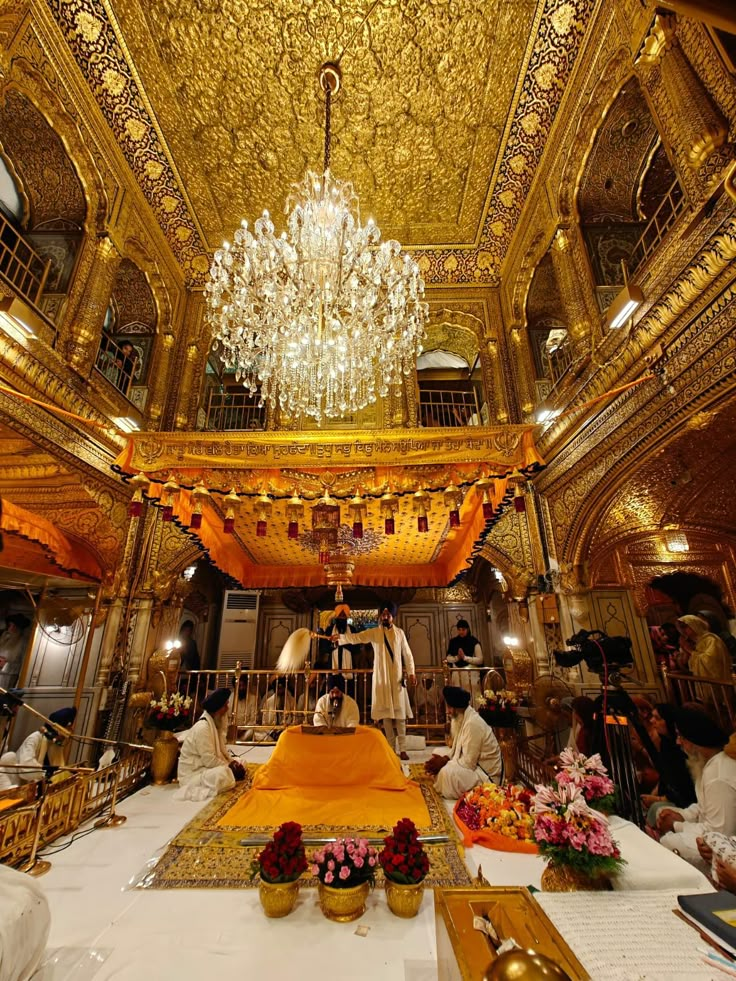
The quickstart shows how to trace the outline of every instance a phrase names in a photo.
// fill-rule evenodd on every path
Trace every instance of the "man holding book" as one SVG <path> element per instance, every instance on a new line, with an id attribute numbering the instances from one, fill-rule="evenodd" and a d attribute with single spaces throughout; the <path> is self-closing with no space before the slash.
<path id="1" fill-rule="evenodd" d="M 329 680 L 327 693 L 319 698 L 316 704 L 313 722 L 315 727 L 343 728 L 354 728 L 359 724 L 360 718 L 359 708 L 354 699 L 345 693 L 345 680 L 342 675 L 332 675 Z"/>

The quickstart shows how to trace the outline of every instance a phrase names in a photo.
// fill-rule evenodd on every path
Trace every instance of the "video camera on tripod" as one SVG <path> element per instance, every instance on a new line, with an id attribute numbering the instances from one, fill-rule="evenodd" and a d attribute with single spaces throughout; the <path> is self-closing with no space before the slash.
<path id="1" fill-rule="evenodd" d="M 552 651 L 557 664 L 561 667 L 575 667 L 584 661 L 590 671 L 602 677 L 605 673 L 612 681 L 625 668 L 633 666 L 632 643 L 628 637 L 620 636 L 611 637 L 598 630 L 589 631 L 582 629 L 566 641 L 570 649 L 562 651 Z"/>

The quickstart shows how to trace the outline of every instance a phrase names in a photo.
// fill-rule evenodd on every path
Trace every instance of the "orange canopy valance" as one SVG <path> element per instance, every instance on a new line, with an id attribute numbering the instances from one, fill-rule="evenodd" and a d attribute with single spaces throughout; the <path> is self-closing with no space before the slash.
<path id="1" fill-rule="evenodd" d="M 3 564 L 10 562 L 17 568 L 43 575 L 57 575 L 62 572 L 74 577 L 80 577 L 100 581 L 102 572 L 98 562 L 80 545 L 72 542 L 48 520 L 3 498 L 0 525 L 3 533 L 8 536 L 4 555 L 0 559 Z"/>

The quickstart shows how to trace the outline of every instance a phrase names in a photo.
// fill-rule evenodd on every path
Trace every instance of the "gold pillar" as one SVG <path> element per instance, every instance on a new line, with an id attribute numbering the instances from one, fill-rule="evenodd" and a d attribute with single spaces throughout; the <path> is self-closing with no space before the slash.
<path id="1" fill-rule="evenodd" d="M 158 428 L 162 418 L 165 404 L 167 390 L 170 383 L 169 375 L 171 366 L 171 357 L 174 345 L 174 338 L 173 334 L 166 332 L 160 338 L 156 347 L 155 358 L 156 370 L 147 411 L 150 429 Z"/>
<path id="2" fill-rule="evenodd" d="M 195 421 L 191 418 L 192 414 L 191 407 L 194 394 L 193 389 L 195 377 L 195 368 L 200 358 L 200 353 L 197 344 L 188 344 L 186 351 L 180 384 L 175 423 L 175 429 L 180 430 L 192 428 Z"/>
<path id="3" fill-rule="evenodd" d="M 595 298 L 595 289 L 587 255 L 579 226 L 571 225 L 558 228 L 551 249 L 554 270 L 562 301 L 570 337 L 577 345 L 598 333 L 601 317 Z"/>
<path id="4" fill-rule="evenodd" d="M 521 413 L 526 416 L 532 414 L 536 401 L 536 394 L 534 383 L 536 375 L 529 341 L 528 332 L 519 325 L 513 325 L 511 329 L 510 348 L 510 356 L 514 368 Z"/>
<path id="5" fill-rule="evenodd" d="M 714 152 L 726 143 L 728 135 L 728 124 L 683 52 L 676 33 L 677 19 L 673 14 L 656 14 L 653 25 L 635 62 L 640 78 L 648 93 L 661 128 L 662 135 L 672 151 L 678 174 L 692 198 L 702 198 L 706 183 L 697 174 Z"/>
<path id="6" fill-rule="evenodd" d="M 486 338 L 485 350 L 481 355 L 484 389 L 489 408 L 489 424 L 506 424 L 509 420 L 508 401 L 499 346 L 499 342 L 496 337 Z"/>
<path id="7" fill-rule="evenodd" d="M 122 257 L 109 236 L 103 235 L 97 239 L 88 273 L 82 291 L 81 298 L 74 312 L 65 324 L 63 349 L 72 367 L 84 378 L 88 377 L 97 354 L 103 325 L 112 294 L 116 275 Z"/>

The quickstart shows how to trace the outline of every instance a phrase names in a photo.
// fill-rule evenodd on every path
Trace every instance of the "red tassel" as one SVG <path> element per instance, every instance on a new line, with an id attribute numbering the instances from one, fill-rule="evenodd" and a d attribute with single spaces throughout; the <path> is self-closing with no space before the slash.
<path id="1" fill-rule="evenodd" d="M 451 528 L 458 528 L 460 525 L 460 515 L 458 509 L 454 509 L 449 512 L 449 524 Z"/>
<path id="2" fill-rule="evenodd" d="M 142 501 L 137 501 L 131 500 L 129 504 L 128 511 L 129 517 L 136 518 L 140 517 L 142 513 L 142 509 L 143 505 Z"/>
<path id="3" fill-rule="evenodd" d="M 393 517 L 385 519 L 384 530 L 386 535 L 391 535 L 395 534 L 395 521 Z"/>
<path id="4" fill-rule="evenodd" d="M 290 521 L 288 524 L 288 539 L 294 540 L 298 539 L 299 531 L 298 522 L 294 521 Z"/>
<path id="5" fill-rule="evenodd" d="M 429 531 L 428 519 L 426 515 L 417 515 L 417 528 L 420 533 L 425 533 Z"/>
<path id="6" fill-rule="evenodd" d="M 235 518 L 225 517 L 223 527 L 223 532 L 227 534 L 233 534 L 234 532 Z"/>
<path id="7" fill-rule="evenodd" d="M 162 509 L 162 520 L 165 522 L 172 522 L 174 510 L 173 505 L 165 505 Z"/>
<path id="8" fill-rule="evenodd" d="M 489 520 L 493 518 L 494 513 L 493 510 L 493 506 L 491 502 L 483 502 L 482 507 L 483 516 L 485 520 Z"/>
<path id="9" fill-rule="evenodd" d="M 267 537 L 267 522 L 263 520 L 258 520 L 257 522 L 256 533 L 257 537 Z"/>
<path id="10" fill-rule="evenodd" d="M 353 539 L 363 539 L 363 523 L 357 521 L 353 523 L 352 534 Z"/>
<path id="11" fill-rule="evenodd" d="M 514 497 L 514 506 L 517 513 L 524 513 L 526 509 L 525 499 L 523 495 L 518 496 Z"/>
<path id="12" fill-rule="evenodd" d="M 191 517 L 190 527 L 193 529 L 197 529 L 201 528 L 202 522 L 202 513 L 194 512 Z"/>

